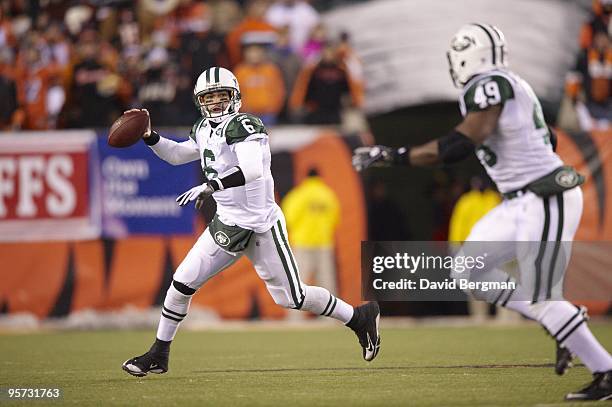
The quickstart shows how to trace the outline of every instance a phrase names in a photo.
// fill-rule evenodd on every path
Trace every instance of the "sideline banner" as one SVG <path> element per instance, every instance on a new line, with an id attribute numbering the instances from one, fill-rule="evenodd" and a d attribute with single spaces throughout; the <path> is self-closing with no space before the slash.
<path id="1" fill-rule="evenodd" d="M 21 241 L 76 240 L 97 238 L 100 234 L 100 213 L 99 200 L 92 175 L 97 164 L 95 159 L 96 137 L 94 131 L 60 131 L 41 134 L 25 133 L 3 135 L 0 139 L 0 242 Z"/>
<path id="2" fill-rule="evenodd" d="M 171 165 L 158 158 L 144 143 L 140 142 L 128 148 L 113 148 L 107 145 L 106 137 L 98 137 L 99 169 L 101 183 L 102 211 L 102 232 L 105 237 L 121 238 L 137 234 L 192 234 L 194 217 L 196 213 L 192 205 L 181 208 L 175 201 L 176 197 L 200 182 L 197 177 L 199 165 L 197 162 L 176 166 Z"/>

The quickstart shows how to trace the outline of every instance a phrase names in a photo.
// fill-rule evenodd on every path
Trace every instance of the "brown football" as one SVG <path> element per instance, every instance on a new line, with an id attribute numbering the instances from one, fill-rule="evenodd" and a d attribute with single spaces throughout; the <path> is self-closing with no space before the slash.
<path id="1" fill-rule="evenodd" d="M 119 148 L 131 146 L 140 140 L 147 129 L 149 119 L 147 113 L 141 110 L 134 110 L 125 113 L 114 122 L 110 129 L 108 137 L 108 144 L 113 147 L 119 147 Z"/>

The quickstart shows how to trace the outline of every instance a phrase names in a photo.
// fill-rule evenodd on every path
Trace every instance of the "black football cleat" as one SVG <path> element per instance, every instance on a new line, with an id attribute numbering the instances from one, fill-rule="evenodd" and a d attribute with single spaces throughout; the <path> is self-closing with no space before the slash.
<path id="1" fill-rule="evenodd" d="M 569 349 L 560 345 L 557 341 L 556 344 L 556 352 L 555 373 L 560 376 L 565 374 L 565 373 L 569 368 L 573 367 L 573 360 L 574 356 Z"/>
<path id="2" fill-rule="evenodd" d="M 565 400 L 570 401 L 599 401 L 612 400 L 612 370 L 606 372 L 594 373 L 593 376 L 594 380 L 582 389 L 574 393 L 570 393 L 566 395 Z"/>
<path id="3" fill-rule="evenodd" d="M 148 373 L 161 374 L 168 372 L 169 351 L 169 346 L 170 342 L 167 342 L 156 340 L 149 351 L 143 355 L 132 358 L 124 362 L 122 366 L 123 370 L 132 375 L 138 377 L 145 377 Z"/>
<path id="4" fill-rule="evenodd" d="M 380 310 L 377 302 L 370 302 L 354 309 L 354 315 L 346 325 L 354 331 L 357 336 L 363 352 L 363 358 L 368 362 L 373 360 L 379 353 L 381 341 L 379 331 Z"/>

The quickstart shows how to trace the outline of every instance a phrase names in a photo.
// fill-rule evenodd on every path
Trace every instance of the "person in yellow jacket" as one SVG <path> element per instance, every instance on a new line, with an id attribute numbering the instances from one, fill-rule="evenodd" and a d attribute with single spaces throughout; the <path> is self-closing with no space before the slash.
<path id="1" fill-rule="evenodd" d="M 290 241 L 303 280 L 309 283 L 323 284 L 331 293 L 336 293 L 336 279 L 334 249 L 335 233 L 340 217 L 340 205 L 337 197 L 333 190 L 319 177 L 316 170 L 311 170 L 306 179 L 292 189 L 281 202 L 281 206 L 286 218 L 286 222 Z"/>
<path id="2" fill-rule="evenodd" d="M 470 182 L 471 186 L 471 190 L 462 195 L 458 200 L 454 207 L 450 220 L 448 241 L 461 242 L 465 241 L 475 223 L 487 213 L 501 202 L 501 198 L 497 192 L 485 187 L 482 179 L 478 177 L 473 177 Z"/>

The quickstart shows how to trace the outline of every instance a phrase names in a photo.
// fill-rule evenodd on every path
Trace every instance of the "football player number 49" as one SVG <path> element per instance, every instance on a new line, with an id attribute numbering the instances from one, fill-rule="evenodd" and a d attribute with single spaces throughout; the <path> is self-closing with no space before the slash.
<path id="1" fill-rule="evenodd" d="M 475 92 L 474 97 L 474 101 L 479 107 L 483 109 L 489 106 L 499 104 L 501 101 L 501 96 L 500 91 L 498 85 L 495 81 L 491 81 L 479 86 L 478 86 Z"/>

